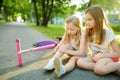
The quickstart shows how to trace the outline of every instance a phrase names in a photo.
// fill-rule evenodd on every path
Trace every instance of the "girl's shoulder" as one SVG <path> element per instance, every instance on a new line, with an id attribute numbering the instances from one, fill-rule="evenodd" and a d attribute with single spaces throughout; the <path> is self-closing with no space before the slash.
<path id="1" fill-rule="evenodd" d="M 113 31 L 107 28 L 105 28 L 105 31 L 106 35 L 114 35 Z"/>
<path id="2" fill-rule="evenodd" d="M 105 38 L 106 42 L 111 42 L 114 38 L 115 40 L 115 36 L 112 30 L 108 29 L 105 29 L 105 36 L 106 34 Z"/>

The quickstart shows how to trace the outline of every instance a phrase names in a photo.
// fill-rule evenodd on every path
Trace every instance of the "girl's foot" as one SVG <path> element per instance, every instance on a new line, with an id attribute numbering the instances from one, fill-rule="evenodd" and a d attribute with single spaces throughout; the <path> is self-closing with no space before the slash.
<path id="1" fill-rule="evenodd" d="M 55 77 L 59 77 L 63 74 L 65 73 L 65 69 L 62 63 L 62 61 L 60 57 L 56 57 L 58 58 L 55 58 L 54 63 L 55 69 L 54 73 Z"/>
<path id="2" fill-rule="evenodd" d="M 49 70 L 53 70 L 54 68 L 54 66 L 53 61 L 49 61 L 48 64 L 42 69 Z"/>

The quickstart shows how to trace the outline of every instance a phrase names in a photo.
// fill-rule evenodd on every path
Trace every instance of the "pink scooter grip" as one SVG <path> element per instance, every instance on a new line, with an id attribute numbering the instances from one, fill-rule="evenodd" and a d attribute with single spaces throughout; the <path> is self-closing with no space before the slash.
<path id="1" fill-rule="evenodd" d="M 32 53 L 33 52 L 40 50 L 43 50 L 49 48 L 53 48 L 57 45 L 55 44 L 49 44 L 51 45 L 42 46 L 35 48 L 32 49 Z"/>
<path id="2" fill-rule="evenodd" d="M 16 48 L 19 53 L 21 51 L 20 40 L 21 39 L 16 39 Z"/>

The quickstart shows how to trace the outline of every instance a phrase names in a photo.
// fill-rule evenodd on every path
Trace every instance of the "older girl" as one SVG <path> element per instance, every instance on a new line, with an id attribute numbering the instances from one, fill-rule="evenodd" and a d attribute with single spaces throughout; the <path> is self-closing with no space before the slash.
<path id="1" fill-rule="evenodd" d="M 105 16 L 104 13 L 103 9 L 99 6 L 93 6 L 91 7 L 87 10 L 85 14 L 86 22 L 86 27 L 85 38 L 86 44 L 87 42 L 92 52 L 92 56 L 88 58 L 89 57 L 84 58 L 80 58 L 77 62 L 77 65 L 81 68 L 89 70 L 94 70 L 95 73 L 100 75 L 104 75 L 120 69 L 120 63 L 118 63 L 118 62 L 120 55 L 120 50 L 115 39 L 115 36 L 107 21 Z"/>

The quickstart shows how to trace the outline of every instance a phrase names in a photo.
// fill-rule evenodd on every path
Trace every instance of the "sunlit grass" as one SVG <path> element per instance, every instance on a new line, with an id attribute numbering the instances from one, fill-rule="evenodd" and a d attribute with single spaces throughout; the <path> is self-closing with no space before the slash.
<path id="1" fill-rule="evenodd" d="M 35 26 L 35 24 L 33 23 L 27 23 L 28 25 L 40 32 L 41 32 L 46 36 L 47 36 L 52 39 L 56 41 L 56 37 L 61 36 L 63 36 L 65 30 L 64 29 L 64 25 L 61 25 L 49 24 L 48 27 L 40 26 Z"/>
<path id="2" fill-rule="evenodd" d="M 113 25 L 114 24 L 110 25 L 112 28 L 116 36 L 116 39 L 119 46 L 120 48 L 120 24 L 115 24 Z"/>
<path id="3" fill-rule="evenodd" d="M 120 35 L 120 24 L 115 24 L 113 25 L 113 24 L 109 26 L 111 26 L 113 30 L 116 35 Z"/>
<path id="4" fill-rule="evenodd" d="M 116 35 L 116 39 L 119 46 L 120 48 L 120 35 Z"/>
<path id="5" fill-rule="evenodd" d="M 4 24 L 5 22 L 5 20 L 0 20 L 0 24 Z"/>

